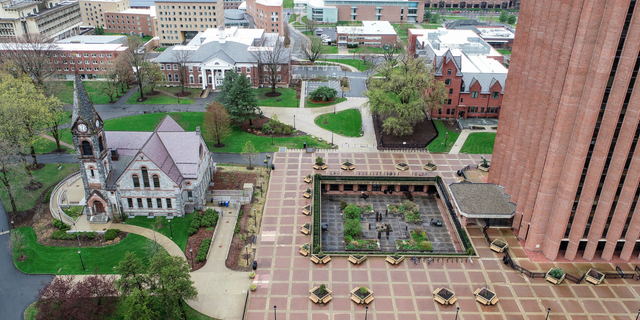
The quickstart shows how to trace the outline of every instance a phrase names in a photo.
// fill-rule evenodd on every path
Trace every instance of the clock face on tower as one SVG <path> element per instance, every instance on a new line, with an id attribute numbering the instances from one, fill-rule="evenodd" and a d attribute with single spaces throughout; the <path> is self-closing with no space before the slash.
<path id="1" fill-rule="evenodd" d="M 100 120 L 96 120 L 95 124 L 96 128 L 99 128 L 100 126 Z"/>
<path id="2" fill-rule="evenodd" d="M 86 124 L 79 124 L 77 127 L 80 132 L 87 132 L 87 130 L 88 128 Z"/>

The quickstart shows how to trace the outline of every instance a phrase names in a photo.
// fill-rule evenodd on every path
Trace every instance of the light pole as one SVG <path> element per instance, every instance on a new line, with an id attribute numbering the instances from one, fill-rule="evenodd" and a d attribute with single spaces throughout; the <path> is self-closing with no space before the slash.
<path id="1" fill-rule="evenodd" d="M 248 245 L 249 244 L 245 245 L 245 251 L 246 257 L 247 269 L 247 271 L 249 267 L 248 260 Z"/>
<path id="2" fill-rule="evenodd" d="M 193 269 L 194 265 L 193 256 L 193 252 L 192 248 L 189 249 L 191 260 L 191 269 Z"/>
<path id="3" fill-rule="evenodd" d="M 294 130 L 296 129 L 295 120 L 295 113 L 293 116 Z"/>
<path id="4" fill-rule="evenodd" d="M 76 231 L 77 239 L 78 239 L 79 247 L 81 246 L 79 238 L 79 234 L 77 230 L 77 225 L 76 227 L 75 221 L 73 224 Z"/>
<path id="5" fill-rule="evenodd" d="M 460 309 L 458 306 L 456 310 L 456 315 L 455 320 L 459 319 L 458 318 L 458 314 Z"/>
<path id="6" fill-rule="evenodd" d="M 82 266 L 84 272 L 85 269 L 81 255 L 81 251 L 79 249 L 78 252 L 79 256 Z"/>
<path id="7" fill-rule="evenodd" d="M 272 147 L 274 145 L 273 138 L 273 132 L 271 132 L 271 136 L 272 140 L 271 138 L 272 142 L 271 140 L 272 143 Z"/>
<path id="8" fill-rule="evenodd" d="M 549 318 L 549 315 L 551 310 L 549 307 L 547 310 L 546 320 L 550 319 Z"/>
<path id="9" fill-rule="evenodd" d="M 262 185 L 262 180 L 260 180 L 260 184 L 261 198 L 262 196 L 262 191 L 263 193 L 262 188 L 263 190 Z"/>
<path id="10" fill-rule="evenodd" d="M 277 320 L 277 314 L 276 309 L 277 311 L 277 307 L 275 304 L 274 306 L 274 320 Z"/>
<path id="11" fill-rule="evenodd" d="M 254 227 L 257 227 L 257 217 L 256 208 L 254 208 Z"/>
<path id="12" fill-rule="evenodd" d="M 445 148 L 446 148 L 448 136 L 448 132 L 446 132 L 445 135 L 445 140 L 444 144 Z"/>
<path id="13" fill-rule="evenodd" d="M 171 223 L 171 219 L 168 220 L 169 226 L 169 227 L 171 234 L 171 240 L 172 238 L 172 232 Z"/>
<path id="14" fill-rule="evenodd" d="M 636 320 L 638 320 L 640 316 L 640 309 L 638 312 L 638 316 L 637 314 Z"/>
<path id="15" fill-rule="evenodd" d="M 333 147 L 333 136 L 334 130 L 332 130 L 332 140 L 331 144 Z"/>
<path id="16" fill-rule="evenodd" d="M 365 320 L 367 320 L 368 310 L 368 306 L 366 306 L 365 309 Z"/>
<path id="17" fill-rule="evenodd" d="M 11 229 L 15 229 L 14 222 L 14 220 L 11 220 Z"/>

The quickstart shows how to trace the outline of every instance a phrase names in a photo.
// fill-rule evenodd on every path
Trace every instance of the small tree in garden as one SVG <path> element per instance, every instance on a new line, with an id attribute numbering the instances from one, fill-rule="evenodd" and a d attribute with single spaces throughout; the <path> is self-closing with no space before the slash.
<path id="1" fill-rule="evenodd" d="M 367 288 L 363 286 L 364 287 L 360 287 L 359 292 L 360 290 L 361 295 L 364 296 L 368 293 L 368 289 Z"/>
<path id="2" fill-rule="evenodd" d="M 508 15 L 507 11 L 502 11 L 499 17 L 499 22 L 504 23 L 506 23 L 508 20 Z"/>
<path id="3" fill-rule="evenodd" d="M 204 134 L 216 142 L 213 147 L 222 147 L 225 145 L 220 142 L 230 136 L 232 131 L 231 126 L 231 119 L 226 109 L 219 103 L 215 101 L 208 105 L 204 118 L 205 118 Z"/>
<path id="4" fill-rule="evenodd" d="M 315 159 L 317 165 L 322 165 L 323 163 L 323 158 L 321 157 L 317 157 L 316 160 Z"/>
<path id="5" fill-rule="evenodd" d="M 335 89 L 325 86 L 320 86 L 315 90 L 309 93 L 310 98 L 314 101 L 328 101 L 332 100 L 337 96 L 337 92 Z"/>
<path id="6" fill-rule="evenodd" d="M 247 169 L 252 170 L 253 168 L 253 164 L 258 156 L 258 152 L 253 144 L 250 140 L 248 140 L 242 150 L 241 156 L 248 162 L 248 166 Z"/>
<path id="7" fill-rule="evenodd" d="M 508 24 L 515 24 L 517 20 L 517 17 L 513 14 L 512 14 L 508 16 L 507 21 Z"/>
<path id="8" fill-rule="evenodd" d="M 346 219 L 358 219 L 361 213 L 361 209 L 357 206 L 354 204 L 349 204 L 344 208 L 344 212 Z"/>
<path id="9" fill-rule="evenodd" d="M 115 283 L 116 288 L 121 292 L 122 296 L 126 296 L 132 293 L 133 289 L 144 290 L 149 285 L 150 281 L 146 273 L 146 268 L 140 259 L 132 252 L 127 252 L 123 260 L 119 262 L 116 270 L 120 277 Z"/>
<path id="10" fill-rule="evenodd" d="M 357 219 L 347 219 L 344 224 L 344 235 L 346 236 L 350 236 L 354 238 L 355 238 L 359 237 L 362 231 L 362 227 L 359 220 Z"/>
<path id="11" fill-rule="evenodd" d="M 223 104 L 232 120 L 239 123 L 247 121 L 247 119 L 251 125 L 253 119 L 257 118 L 261 111 L 258 105 L 257 97 L 253 91 L 251 82 L 246 77 L 244 74 L 238 74 L 234 71 L 232 72 L 226 72 L 221 86 L 220 87 L 220 93 L 216 96 L 216 100 Z"/>
<path id="12" fill-rule="evenodd" d="M 321 284 L 318 289 L 318 293 L 320 297 L 324 296 L 326 293 L 326 286 L 323 284 Z"/>

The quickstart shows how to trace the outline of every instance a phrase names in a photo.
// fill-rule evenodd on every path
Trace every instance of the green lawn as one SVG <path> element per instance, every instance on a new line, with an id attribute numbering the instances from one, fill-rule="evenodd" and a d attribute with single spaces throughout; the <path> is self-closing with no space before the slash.
<path id="1" fill-rule="evenodd" d="M 63 208 L 63 211 L 74 220 L 75 220 L 82 215 L 82 213 L 84 206 L 71 206 L 68 208 Z"/>
<path id="2" fill-rule="evenodd" d="M 293 0 L 284 0 L 283 3 L 283 8 L 293 8 L 294 5 Z"/>
<path id="3" fill-rule="evenodd" d="M 337 46 L 325 46 L 324 49 L 325 51 L 322 53 L 327 54 L 338 54 L 339 52 L 339 50 Z"/>
<path id="4" fill-rule="evenodd" d="M 434 123 L 439 134 L 438 137 L 427 146 L 429 152 L 434 153 L 448 153 L 451 149 L 458 137 L 459 133 L 449 130 L 444 126 L 441 120 L 434 120 Z M 449 133 L 447 138 L 446 133 Z M 445 137 L 446 139 L 446 147 L 445 144 Z"/>
<path id="5" fill-rule="evenodd" d="M 471 133 L 468 137 L 463 146 L 460 152 L 462 153 L 475 154 L 492 154 L 496 137 L 496 133 L 484 132 L 479 132 L 477 133 Z"/>
<path id="6" fill-rule="evenodd" d="M 436 29 L 441 27 L 441 25 L 440 24 L 424 23 L 420 25 L 425 29 Z"/>
<path id="7" fill-rule="evenodd" d="M 260 106 L 279 107 L 294 108 L 298 108 L 298 100 L 296 97 L 296 92 L 294 89 L 286 88 L 276 88 L 276 92 L 282 93 L 277 97 L 268 97 L 264 94 L 271 92 L 271 88 L 258 88 L 252 90 L 256 95 L 259 101 L 258 104 Z"/>
<path id="8" fill-rule="evenodd" d="M 511 53 L 511 51 L 506 49 L 496 49 L 497 51 L 503 55 L 510 55 Z"/>
<path id="9" fill-rule="evenodd" d="M 165 217 L 162 217 L 162 227 L 156 231 L 170 238 L 172 233 L 173 235 L 172 241 L 177 244 L 184 253 L 188 238 L 188 230 L 195 214 L 186 214 L 184 218 L 177 217 L 171 220 L 170 224 L 173 229 L 173 233 L 168 227 L 169 223 Z M 139 216 L 134 218 L 128 218 L 125 223 L 128 224 L 146 228 L 152 229 L 151 225 L 156 220 Z"/>
<path id="10" fill-rule="evenodd" d="M 168 48 L 164 47 L 158 47 L 154 49 L 154 51 L 159 52 L 163 52 Z"/>
<path id="11" fill-rule="evenodd" d="M 359 59 L 323 59 L 323 61 L 334 62 L 340 63 L 352 66 L 356 68 L 360 71 L 365 71 L 373 68 L 375 66 L 374 65 L 368 62 L 364 62 L 363 60 Z"/>
<path id="12" fill-rule="evenodd" d="M 278 147 L 297 148 L 303 148 L 303 142 L 307 142 L 307 145 L 322 148 L 329 148 L 328 144 L 324 142 L 318 142 L 309 136 L 305 136 L 278 138 L 273 139 L 274 145 L 271 146 L 271 136 L 257 136 L 241 130 L 237 125 L 232 125 L 232 135 L 223 141 L 226 147 L 218 148 L 213 147 L 214 143 L 205 137 L 209 149 L 213 152 L 221 152 L 240 153 L 248 140 L 252 141 L 258 152 L 270 152 L 277 151 Z M 112 131 L 153 131 L 165 115 L 164 113 L 153 113 L 155 114 L 138 115 L 122 118 L 106 120 L 104 124 L 105 130 Z M 195 127 L 203 125 L 204 112 L 179 112 L 170 114 L 186 131 L 195 131 Z"/>
<path id="13" fill-rule="evenodd" d="M 360 21 L 338 21 L 337 24 L 337 26 L 362 26 L 362 22 Z"/>
<path id="14" fill-rule="evenodd" d="M 296 20 L 299 15 L 295 14 L 291 14 L 289 21 L 289 23 L 293 23 L 295 20 L 296 22 Z"/>
<path id="15" fill-rule="evenodd" d="M 14 262 L 18 269 L 23 272 L 29 274 L 58 274 L 62 275 L 75 274 L 93 274 L 96 267 L 99 268 L 98 273 L 107 274 L 111 274 L 115 273 L 114 267 L 123 259 L 126 252 L 131 251 L 143 261 L 146 265 L 149 258 L 147 244 L 151 243 L 151 240 L 135 234 L 129 234 L 121 241 L 116 244 L 99 248 L 95 247 L 82 247 L 81 250 L 82 259 L 86 270 L 83 270 L 79 256 L 77 247 L 63 247 L 43 246 L 37 242 L 35 233 L 32 227 L 21 227 L 14 230 L 23 234 L 27 243 L 22 253 L 28 257 L 24 262 L 17 262 L 18 255 L 16 250 L 14 250 Z"/>
<path id="16" fill-rule="evenodd" d="M 195 88 L 189 88 L 185 87 L 185 92 L 190 92 L 189 96 L 180 97 L 180 100 L 185 99 L 194 99 L 200 95 L 202 91 L 201 89 Z M 155 91 L 162 91 L 172 95 L 175 95 L 182 90 L 180 86 L 172 87 L 164 87 L 160 86 L 162 87 L 156 87 Z M 177 98 L 173 98 L 176 99 L 177 101 Z"/>
<path id="17" fill-rule="evenodd" d="M 314 103 L 310 101 L 310 98 L 307 98 L 306 101 L 305 108 L 312 108 L 329 106 L 340 103 L 346 101 L 347 98 L 336 97 L 333 102 L 315 103 Z"/>
<path id="18" fill-rule="evenodd" d="M 375 48 L 363 47 L 359 47 L 357 48 L 349 49 L 349 53 L 361 53 L 365 52 L 377 54 L 381 54 L 385 52 L 383 48 Z M 406 51 L 403 49 L 402 49 L 398 51 L 398 53 L 402 53 Z M 406 36 L 405 39 L 406 41 Z"/>
<path id="19" fill-rule="evenodd" d="M 44 191 L 48 187 L 57 183 L 61 180 L 77 170 L 79 165 L 75 164 L 62 164 L 62 170 L 57 170 L 57 164 L 47 164 L 41 169 L 36 171 L 32 171 L 35 181 L 43 183 L 43 188 L 33 191 L 27 191 L 20 187 L 12 187 L 14 197 L 18 211 L 22 211 L 30 209 L 35 205 L 35 201 Z M 2 200 L 7 211 L 12 211 L 12 209 L 7 192 L 3 187 L 0 191 L 0 197 Z M 26 181 L 26 178 L 22 178 Z"/>
<path id="20" fill-rule="evenodd" d="M 144 96 L 148 99 L 142 102 L 138 102 L 137 99 L 140 98 L 140 92 L 136 92 L 127 100 L 126 104 L 178 104 L 178 99 L 180 104 L 193 104 L 195 100 L 186 98 L 180 98 L 180 99 L 161 94 L 153 95 L 152 96 L 146 95 Z"/>
<path id="21" fill-rule="evenodd" d="M 101 92 L 101 90 L 105 85 L 105 81 L 83 81 L 83 84 L 90 98 L 94 104 L 106 104 L 110 103 L 110 98 Z M 73 81 L 65 81 L 66 86 L 62 88 L 62 90 L 56 94 L 59 100 L 65 103 L 69 104 L 73 104 Z M 113 100 L 117 100 L 116 96 Z"/>
<path id="22" fill-rule="evenodd" d="M 315 123 L 322 128 L 330 131 L 332 130 L 338 134 L 349 137 L 359 137 L 362 130 L 362 120 L 360 111 L 357 109 L 348 109 L 337 113 L 337 114 L 330 113 L 321 115 L 315 118 Z M 329 123 L 322 123 L 327 122 Z"/>

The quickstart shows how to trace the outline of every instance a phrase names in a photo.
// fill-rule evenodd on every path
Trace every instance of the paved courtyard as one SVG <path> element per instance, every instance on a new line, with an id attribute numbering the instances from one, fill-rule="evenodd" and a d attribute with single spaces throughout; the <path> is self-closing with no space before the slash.
<path id="1" fill-rule="evenodd" d="M 428 175 L 441 175 L 447 184 L 456 181 L 455 171 L 467 164 L 478 164 L 480 155 L 434 155 L 423 153 L 386 153 L 357 154 L 347 153 L 309 154 L 291 153 L 275 153 L 274 160 L 277 169 L 272 173 L 263 222 L 262 233 L 258 240 L 256 290 L 250 294 L 246 320 L 274 320 L 273 306 L 277 305 L 277 320 L 363 320 L 366 310 L 350 301 L 348 293 L 356 286 L 366 286 L 372 289 L 375 299 L 369 307 L 367 320 L 455 319 L 456 307 L 460 307 L 459 320 L 525 319 L 544 320 L 547 308 L 551 308 L 550 320 L 634 320 L 640 307 L 640 283 L 630 279 L 607 279 L 599 286 L 583 283 L 578 285 L 566 280 L 559 286 L 554 286 L 541 279 L 529 279 L 502 263 L 502 256 L 490 251 L 479 227 L 468 227 L 470 237 L 479 255 L 480 259 L 445 259 L 415 264 L 410 259 L 397 266 L 391 266 L 381 258 L 370 258 L 362 265 L 354 266 L 344 258 L 335 258 L 326 266 L 317 266 L 298 253 L 299 246 L 310 241 L 310 237 L 300 233 L 300 226 L 311 219 L 301 214 L 301 209 L 312 201 L 301 196 L 308 185 L 302 181 L 303 175 L 314 172 L 311 168 L 314 157 L 325 156 L 330 171 L 341 172 L 338 168 L 340 162 L 350 158 L 356 165 L 356 171 L 342 174 L 394 172 L 393 163 L 399 160 L 406 161 L 411 168 L 400 175 L 410 175 L 423 172 L 421 166 L 431 160 L 437 164 L 439 170 Z M 490 237 L 503 239 L 510 245 L 509 252 L 519 264 L 530 270 L 544 272 L 557 265 L 572 275 L 580 275 L 592 266 L 603 272 L 612 272 L 617 265 L 630 273 L 636 264 L 626 263 L 556 263 L 530 262 L 513 233 L 508 229 L 489 229 Z M 500 300 L 496 306 L 486 307 L 474 301 L 473 292 L 486 284 L 496 292 Z M 333 300 L 325 306 L 313 304 L 308 298 L 309 289 L 324 283 L 332 292 Z M 459 301 L 453 306 L 441 306 L 434 301 L 431 292 L 438 287 L 447 287 L 453 290 Z"/>
<path id="2" fill-rule="evenodd" d="M 375 214 L 363 215 L 360 222 L 363 226 L 362 239 L 377 239 L 375 212 L 383 213 L 382 223 L 389 223 L 392 228 L 388 239 L 383 231 L 380 241 L 381 250 L 387 252 L 396 252 L 395 239 L 409 239 L 409 232 L 419 225 L 427 232 L 427 236 L 434 246 L 434 251 L 445 252 L 455 252 L 455 247 L 446 226 L 438 227 L 430 225 L 431 219 L 443 221 L 443 217 L 434 198 L 426 196 L 414 196 L 414 202 L 419 205 L 420 215 L 422 220 L 422 224 L 407 223 L 401 214 L 384 214 L 388 204 L 399 205 L 401 201 L 407 199 L 402 195 L 372 195 L 364 201 L 356 194 L 322 194 L 322 209 L 321 223 L 326 223 L 330 226 L 327 231 L 322 231 L 322 250 L 328 252 L 345 251 L 345 245 L 343 233 L 343 216 L 340 206 L 340 200 L 349 203 L 359 203 L 364 202 L 372 205 Z"/>

